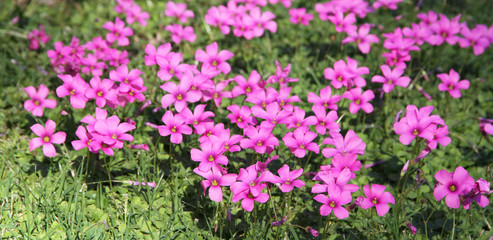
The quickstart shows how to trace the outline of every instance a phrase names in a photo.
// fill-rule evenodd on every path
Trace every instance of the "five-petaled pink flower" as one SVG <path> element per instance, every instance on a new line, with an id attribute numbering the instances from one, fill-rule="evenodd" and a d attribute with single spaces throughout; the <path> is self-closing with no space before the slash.
<path id="1" fill-rule="evenodd" d="M 165 14 L 166 16 L 171 17 L 175 17 L 179 19 L 182 23 L 186 23 L 188 19 L 189 18 L 193 18 L 194 14 L 191 10 L 187 10 L 187 4 L 183 3 L 175 3 L 172 1 L 168 1 L 166 5 Z"/>
<path id="2" fill-rule="evenodd" d="M 44 108 L 48 108 L 52 109 L 56 107 L 58 105 L 57 104 L 56 100 L 52 99 L 47 99 L 48 93 L 49 95 L 49 90 L 45 85 L 41 84 L 38 89 L 37 91 L 35 87 L 29 86 L 23 89 L 27 92 L 27 93 L 31 99 L 27 100 L 24 104 L 24 108 L 35 116 L 39 117 L 43 116 L 44 112 L 43 110 Z"/>
<path id="3" fill-rule="evenodd" d="M 129 45 L 129 39 L 126 37 L 134 35 L 133 34 L 133 30 L 129 27 L 125 27 L 125 24 L 120 18 L 116 17 L 115 22 L 115 23 L 109 21 L 104 24 L 103 27 L 109 31 L 110 31 L 106 36 L 106 40 L 111 43 L 117 41 L 118 45 L 121 46 L 125 46 Z"/>
<path id="4" fill-rule="evenodd" d="M 437 74 L 437 77 L 443 82 L 438 85 L 438 89 L 441 91 L 448 91 L 450 95 L 454 98 L 460 98 L 461 94 L 460 90 L 464 90 L 469 88 L 470 82 L 467 80 L 460 80 L 459 82 L 460 77 L 458 73 L 454 70 L 452 68 L 448 74 L 445 73 Z"/>
<path id="5" fill-rule="evenodd" d="M 368 184 L 363 187 L 364 194 L 367 196 L 359 203 L 361 208 L 366 209 L 370 208 L 375 206 L 378 216 L 383 216 L 389 211 L 389 207 L 388 203 L 395 204 L 395 200 L 393 196 L 390 192 L 385 192 L 386 186 L 377 184 L 372 184 L 371 188 Z"/>
<path id="6" fill-rule="evenodd" d="M 78 109 L 84 109 L 88 98 L 85 97 L 85 92 L 87 88 L 90 88 L 90 85 L 81 78 L 79 74 L 73 77 L 70 75 L 57 75 L 64 83 L 56 89 L 57 96 L 61 98 L 66 96 L 70 96 L 70 102 L 73 108 Z"/>
<path id="7" fill-rule="evenodd" d="M 297 178 L 301 176 L 303 174 L 303 170 L 302 168 L 290 171 L 289 166 L 286 164 L 279 168 L 277 172 L 279 175 L 279 177 L 276 177 L 271 180 L 272 183 L 280 184 L 279 188 L 280 188 L 282 192 L 291 192 L 294 188 L 295 187 L 300 188 L 306 185 L 305 184 L 302 180 L 297 180 Z"/>
<path id="8" fill-rule="evenodd" d="M 453 208 L 459 208 L 460 204 L 460 196 L 465 194 L 473 188 L 475 187 L 474 177 L 469 176 L 468 172 L 460 165 L 453 173 L 443 169 L 439 171 L 435 174 L 435 179 L 438 181 L 439 185 L 435 187 L 434 191 L 434 195 L 437 201 L 439 201 L 444 197 L 446 197 L 446 203 L 448 207 Z"/>
<path id="9" fill-rule="evenodd" d="M 362 24 L 358 30 L 359 31 L 349 31 L 348 34 L 349 36 L 342 40 L 342 43 L 345 44 L 351 42 L 356 42 L 360 51 L 364 54 L 368 54 L 370 52 L 371 46 L 370 44 L 379 42 L 379 38 L 375 35 L 373 34 L 369 34 L 370 28 L 371 28 L 369 24 Z"/>
<path id="10" fill-rule="evenodd" d="M 381 65 L 380 67 L 384 76 L 377 75 L 372 78 L 372 82 L 384 83 L 383 84 L 383 89 L 385 93 L 388 93 L 392 91 L 395 86 L 395 85 L 400 86 L 404 88 L 408 86 L 410 82 L 410 78 L 406 76 L 402 76 L 403 72 L 404 74 L 404 69 L 397 67 L 391 70 L 391 68 L 387 65 Z"/>
<path id="11" fill-rule="evenodd" d="M 45 124 L 45 128 L 40 124 L 36 124 L 31 126 L 31 130 L 39 137 L 31 139 L 30 144 L 30 152 L 43 145 L 43 154 L 48 157 L 56 157 L 56 152 L 55 148 L 53 144 L 62 144 L 66 139 L 66 132 L 59 132 L 55 133 L 56 124 L 53 120 L 49 119 Z"/>
<path id="12" fill-rule="evenodd" d="M 324 194 L 319 194 L 314 197 L 314 201 L 315 200 L 323 204 L 320 209 L 320 214 L 323 216 L 327 216 L 333 211 L 335 216 L 339 219 L 343 219 L 348 217 L 349 213 L 347 209 L 342 206 L 349 203 L 352 201 L 351 193 L 348 191 L 341 191 L 339 187 L 334 184 L 328 184 L 328 191 L 329 197 Z"/>
<path id="13" fill-rule="evenodd" d="M 221 71 L 222 73 L 227 74 L 231 71 L 231 67 L 226 61 L 234 56 L 234 54 L 227 50 L 223 50 L 219 51 L 217 42 L 213 42 L 212 44 L 206 46 L 206 51 L 199 49 L 196 51 L 195 56 L 196 60 L 203 63 L 203 67 L 216 69 Z"/>
<path id="14" fill-rule="evenodd" d="M 209 197 L 212 201 L 221 202 L 223 198 L 222 186 L 229 186 L 235 182 L 236 182 L 237 174 L 227 174 L 223 175 L 220 171 L 218 171 L 213 168 L 208 171 L 202 171 L 198 168 L 195 168 L 193 171 L 197 174 L 207 179 L 201 181 L 201 185 L 204 189 L 204 195 L 207 188 L 209 188 Z"/>
<path id="15" fill-rule="evenodd" d="M 317 137 L 316 133 L 306 130 L 307 128 L 300 127 L 293 132 L 288 132 L 283 138 L 285 145 L 292 151 L 295 156 L 299 158 L 303 158 L 306 154 L 308 150 L 312 151 L 318 154 L 319 152 L 319 148 L 318 144 L 317 144 L 312 141 Z"/>
<path id="16" fill-rule="evenodd" d="M 349 110 L 352 114 L 356 114 L 361 108 L 364 112 L 369 113 L 373 112 L 373 106 L 368 102 L 371 100 L 375 97 L 373 91 L 369 89 L 362 93 L 362 89 L 358 87 L 345 92 L 342 96 L 344 98 L 348 99 L 352 101 L 349 106 Z"/>
<path id="17" fill-rule="evenodd" d="M 162 105 L 163 109 L 168 107 L 174 103 L 175 109 L 180 112 L 187 107 L 187 102 L 196 102 L 200 100 L 201 96 L 197 91 L 190 91 L 192 81 L 194 77 L 192 71 L 187 71 L 182 77 L 179 85 L 177 85 L 173 82 L 168 82 L 162 85 L 160 88 L 170 93 L 163 96 L 161 100 Z"/>
<path id="18" fill-rule="evenodd" d="M 182 138 L 183 138 L 182 134 L 188 135 L 192 134 L 192 128 L 185 124 L 185 120 L 182 116 L 178 114 L 174 116 L 172 112 L 168 110 L 163 116 L 162 119 L 165 125 L 159 126 L 158 129 L 161 136 L 166 136 L 171 135 L 170 140 L 172 143 L 179 144 L 182 142 Z"/>
<path id="19" fill-rule="evenodd" d="M 296 24 L 301 24 L 307 26 L 308 26 L 310 21 L 314 18 L 312 14 L 311 13 L 307 13 L 305 8 L 301 8 L 295 9 L 297 8 L 291 8 L 289 11 L 290 19 L 291 23 Z"/>

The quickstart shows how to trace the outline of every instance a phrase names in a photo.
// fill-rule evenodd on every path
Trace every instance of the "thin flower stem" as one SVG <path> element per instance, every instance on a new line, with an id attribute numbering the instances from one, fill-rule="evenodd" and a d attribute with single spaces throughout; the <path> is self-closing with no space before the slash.
<path id="1" fill-rule="evenodd" d="M 456 215 L 456 211 L 457 210 L 453 209 L 453 223 L 452 234 L 450 239 L 452 240 L 454 239 L 455 231 L 456 222 L 455 221 Z"/>

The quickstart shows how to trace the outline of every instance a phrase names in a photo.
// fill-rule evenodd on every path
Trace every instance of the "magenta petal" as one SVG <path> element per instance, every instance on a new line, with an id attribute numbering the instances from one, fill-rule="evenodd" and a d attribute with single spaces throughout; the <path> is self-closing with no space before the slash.
<path id="1" fill-rule="evenodd" d="M 389 211 L 389 207 L 388 204 L 379 204 L 375 205 L 377 213 L 379 216 L 383 216 Z"/>
<path id="2" fill-rule="evenodd" d="M 31 138 L 30 145 L 30 151 L 32 151 L 44 144 L 43 140 L 40 138 L 33 138 L 32 140 Z"/>
<path id="3" fill-rule="evenodd" d="M 51 144 L 43 144 L 43 152 L 45 156 L 50 157 L 55 157 L 56 155 L 56 151 L 53 145 L 53 144 L 49 143 Z"/>
<path id="4" fill-rule="evenodd" d="M 43 136 L 45 133 L 45 128 L 40 124 L 36 124 L 32 126 L 31 127 L 30 129 L 38 136 L 43 137 Z"/>
<path id="5" fill-rule="evenodd" d="M 250 212 L 253 210 L 254 204 L 254 200 L 247 197 L 243 199 L 241 203 L 242 208 L 247 211 Z"/>
<path id="6" fill-rule="evenodd" d="M 437 186 L 434 190 L 434 195 L 437 201 L 439 201 L 449 193 L 449 192 L 448 188 L 444 185 L 439 185 L 441 186 Z"/>
<path id="7" fill-rule="evenodd" d="M 459 208 L 460 206 L 460 202 L 459 195 L 457 194 L 448 194 L 446 197 L 446 203 L 448 207 L 453 208 Z"/>
<path id="8" fill-rule="evenodd" d="M 221 202 L 223 198 L 223 195 L 222 190 L 220 186 L 211 186 L 209 189 L 209 197 L 212 201 Z"/>
<path id="9" fill-rule="evenodd" d="M 66 133 L 64 132 L 58 132 L 54 134 L 53 134 L 50 139 L 50 142 L 57 144 L 61 144 L 61 143 L 65 142 L 66 138 Z"/>
<path id="10" fill-rule="evenodd" d="M 335 216 L 339 219 L 343 219 L 348 217 L 349 216 L 349 212 L 343 207 L 339 206 L 340 207 L 336 207 L 333 209 Z"/>
<path id="11" fill-rule="evenodd" d="M 325 204 L 321 206 L 320 209 L 320 213 L 322 216 L 326 216 L 330 214 L 332 212 L 332 208 L 326 204 Z"/>

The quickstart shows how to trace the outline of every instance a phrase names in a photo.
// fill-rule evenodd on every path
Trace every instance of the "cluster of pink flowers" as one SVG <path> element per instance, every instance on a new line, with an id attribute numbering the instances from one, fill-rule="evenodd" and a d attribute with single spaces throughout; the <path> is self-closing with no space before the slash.
<path id="1" fill-rule="evenodd" d="M 133 2 L 135 0 L 116 0 L 117 4 L 114 9 L 115 12 L 126 15 L 126 20 L 127 24 L 134 24 L 132 23 L 137 22 L 143 27 L 147 26 L 147 21 L 150 17 L 149 13 L 147 12 L 142 11 L 141 7 Z"/>
<path id="2" fill-rule="evenodd" d="M 434 191 L 434 195 L 437 201 L 439 201 L 445 197 L 446 205 L 451 208 L 459 208 L 461 203 L 465 209 L 469 209 L 473 201 L 477 202 L 479 206 L 483 207 L 483 208 L 489 205 L 489 199 L 485 195 L 493 193 L 490 189 L 490 182 L 480 178 L 475 182 L 473 177 L 469 176 L 469 174 L 463 167 L 459 166 L 454 172 L 448 172 L 447 170 L 443 169 L 439 171 L 435 174 L 435 178 L 437 181 Z"/>
<path id="3" fill-rule="evenodd" d="M 107 118 L 107 111 L 99 108 L 96 108 L 95 116 L 89 115 L 80 120 L 83 123 L 87 123 L 86 127 L 82 126 L 78 126 L 76 133 L 80 140 L 76 140 L 72 141 L 72 145 L 75 150 L 80 150 L 87 147 L 90 152 L 97 153 L 101 150 L 108 155 L 114 155 L 113 149 L 123 148 L 124 142 L 122 141 L 133 141 L 133 136 L 125 132 L 135 129 L 135 125 L 125 122 L 121 122 L 118 116 L 114 115 Z"/>
<path id="4" fill-rule="evenodd" d="M 417 137 L 427 140 L 427 144 L 431 149 L 435 149 L 439 143 L 443 146 L 447 146 L 451 141 L 450 137 L 448 137 L 449 132 L 448 127 L 440 116 L 436 115 L 430 115 L 434 108 L 433 106 L 427 106 L 419 109 L 414 105 L 408 105 L 406 108 L 406 113 L 404 117 L 394 124 L 395 133 L 400 135 L 399 139 L 402 144 L 408 145 Z"/>
<path id="5" fill-rule="evenodd" d="M 178 44 L 182 41 L 185 40 L 189 42 L 194 42 L 196 38 L 193 28 L 189 26 L 184 27 L 183 25 L 179 24 L 172 24 L 165 26 L 165 30 L 170 32 L 172 34 L 171 38 L 174 43 Z M 195 15 L 191 10 L 187 10 L 187 4 L 183 3 L 175 3 L 172 1 L 168 1 L 166 5 L 165 15 L 169 17 L 174 17 L 178 19 L 182 23 L 186 23 L 189 18 L 193 18 Z"/>
<path id="6" fill-rule="evenodd" d="M 43 24 L 42 26 L 41 24 L 39 27 L 39 29 L 35 29 L 27 34 L 27 38 L 29 39 L 30 43 L 29 49 L 32 50 L 34 50 L 39 49 L 40 45 L 40 43 L 45 44 L 49 41 L 50 37 L 50 36 L 45 33 Z"/>
<path id="7" fill-rule="evenodd" d="M 233 27 L 233 32 L 234 36 L 249 39 L 262 36 L 266 30 L 275 33 L 277 30 L 277 23 L 273 20 L 275 16 L 272 12 L 268 11 L 262 12 L 260 8 L 256 5 L 265 6 L 268 1 L 249 1 L 243 5 L 237 5 L 243 1 L 229 1 L 226 7 L 222 5 L 215 7 L 211 7 L 205 16 L 206 23 L 219 28 L 223 34 L 228 35 L 231 31 L 231 27 Z"/>

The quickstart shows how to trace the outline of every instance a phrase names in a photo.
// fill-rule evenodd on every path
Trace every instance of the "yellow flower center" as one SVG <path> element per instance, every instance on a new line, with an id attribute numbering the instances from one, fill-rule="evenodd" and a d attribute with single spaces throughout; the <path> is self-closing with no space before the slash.
<path id="1" fill-rule="evenodd" d="M 212 135 L 212 132 L 210 131 L 208 132 L 207 133 L 206 135 L 208 136 L 208 137 Z"/>
<path id="2" fill-rule="evenodd" d="M 87 143 L 88 146 L 91 144 L 92 140 L 88 140 Z"/>
<path id="3" fill-rule="evenodd" d="M 256 186 L 256 183 L 253 181 L 250 182 L 252 183 L 248 184 L 252 187 Z"/>
<path id="4" fill-rule="evenodd" d="M 171 132 L 175 132 L 173 133 L 177 132 L 176 126 L 174 126 L 171 128 Z"/>
<path id="5" fill-rule="evenodd" d="M 337 77 L 338 82 L 339 81 L 342 81 L 342 79 L 343 81 L 342 76 L 341 76 Z"/>
<path id="6" fill-rule="evenodd" d="M 420 132 L 416 129 L 413 130 L 413 135 L 417 136 L 419 133 Z"/>
<path id="7" fill-rule="evenodd" d="M 261 106 L 265 108 L 267 105 L 265 101 L 263 102 L 262 102 Z"/>
<path id="8" fill-rule="evenodd" d="M 96 93 L 98 94 L 97 95 L 98 97 L 102 97 L 103 93 L 104 92 L 100 91 Z"/>
<path id="9" fill-rule="evenodd" d="M 70 92 L 71 95 L 75 95 L 75 90 L 73 88 Z"/>
<path id="10" fill-rule="evenodd" d="M 212 186 L 218 186 L 218 182 L 215 180 L 214 179 L 211 183 Z"/>
<path id="11" fill-rule="evenodd" d="M 252 90 L 250 86 L 249 86 L 244 90 L 249 93 L 252 91 Z"/>
<path id="12" fill-rule="evenodd" d="M 213 66 L 217 66 L 218 64 L 219 63 L 215 60 L 213 60 L 212 63 Z"/>
<path id="13" fill-rule="evenodd" d="M 193 125 L 197 125 L 198 123 L 199 122 L 195 119 L 193 122 Z"/>
<path id="14" fill-rule="evenodd" d="M 262 146 L 264 144 L 259 140 L 256 145 L 258 146 Z"/>
<path id="15" fill-rule="evenodd" d="M 45 142 L 46 143 L 50 142 L 50 137 L 46 136 L 43 138 L 44 143 Z"/>
<path id="16" fill-rule="evenodd" d="M 323 105 L 325 107 L 329 106 L 328 105 L 327 102 L 324 102 Z"/>
<path id="17" fill-rule="evenodd" d="M 378 201 L 376 197 L 372 200 L 373 205 L 374 204 L 378 204 Z"/>
<path id="18" fill-rule="evenodd" d="M 35 105 L 39 106 L 40 105 L 40 101 L 39 100 L 35 100 L 34 103 Z"/>
<path id="19" fill-rule="evenodd" d="M 334 208 L 336 205 L 334 201 L 331 201 L 329 205 L 331 208 Z"/>
<path id="20" fill-rule="evenodd" d="M 455 185 L 452 185 L 449 187 L 450 191 L 455 192 L 457 189 Z"/>
<path id="21" fill-rule="evenodd" d="M 217 99 L 218 97 L 219 99 L 219 94 L 218 93 L 214 93 L 213 96 L 213 97 Z"/>
<path id="22" fill-rule="evenodd" d="M 393 81 L 390 79 L 388 79 L 387 84 L 393 84 Z"/>
<path id="23" fill-rule="evenodd" d="M 214 161 L 214 156 L 213 155 L 209 155 L 208 160 L 209 161 L 211 162 Z"/>
<path id="24" fill-rule="evenodd" d="M 170 74 L 174 74 L 175 72 L 175 70 L 174 69 L 170 69 L 169 72 Z"/>
<path id="25" fill-rule="evenodd" d="M 128 78 L 129 77 L 125 78 L 124 83 L 127 83 L 128 85 L 129 81 Z"/>
<path id="26" fill-rule="evenodd" d="M 183 100 L 183 98 L 182 94 L 178 94 L 176 97 L 177 100 Z"/>
<path id="27" fill-rule="evenodd" d="M 454 85 L 451 84 L 451 86 L 450 84 L 448 88 L 451 90 L 455 89 L 454 88 Z"/>
<path id="28" fill-rule="evenodd" d="M 117 134 L 115 132 L 112 136 L 112 139 L 117 139 Z"/>
<path id="29" fill-rule="evenodd" d="M 303 142 L 302 144 L 300 144 L 299 148 L 304 149 L 305 149 L 305 146 Z"/>
<path id="30" fill-rule="evenodd" d="M 237 118 L 237 122 L 242 122 L 243 121 L 242 116 L 240 116 Z"/>
<path id="31" fill-rule="evenodd" d="M 279 77 L 279 82 L 282 83 L 284 82 L 284 78 L 282 76 L 280 79 Z"/>
<path id="32" fill-rule="evenodd" d="M 132 91 L 129 91 L 129 95 L 132 96 L 134 96 L 134 90 L 130 90 Z"/>
<path id="33" fill-rule="evenodd" d="M 321 121 L 320 124 L 321 126 L 325 126 L 325 122 L 323 121 Z"/>
<path id="34" fill-rule="evenodd" d="M 361 100 L 360 99 L 356 99 L 355 102 L 358 106 L 361 102 Z"/>

